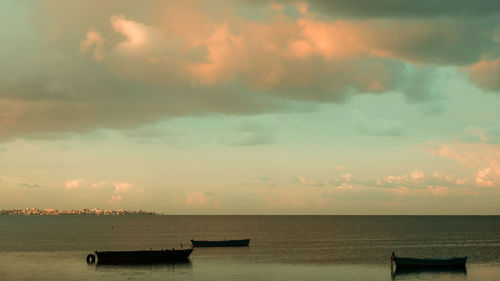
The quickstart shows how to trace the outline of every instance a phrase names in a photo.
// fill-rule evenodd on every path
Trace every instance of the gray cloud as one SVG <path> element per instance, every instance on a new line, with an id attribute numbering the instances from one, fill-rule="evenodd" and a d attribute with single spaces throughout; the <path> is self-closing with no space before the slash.
<path id="1" fill-rule="evenodd" d="M 403 71 L 405 78 L 400 80 L 396 87 L 404 96 L 408 103 L 417 105 L 420 111 L 426 115 L 437 115 L 442 114 L 445 110 L 446 103 L 445 102 L 447 98 L 442 94 L 442 91 L 436 81 L 440 78 L 438 70 L 436 67 L 419 67 L 418 69 L 414 68 L 408 68 Z"/>
<path id="2" fill-rule="evenodd" d="M 38 184 L 22 183 L 17 183 L 21 186 L 29 189 L 35 188 L 39 188 L 42 187 Z"/>
<path id="3" fill-rule="evenodd" d="M 495 0 L 480 0 L 476 1 L 458 0 L 443 0 L 439 1 L 427 0 L 416 1 L 408 0 L 359 1 L 339 0 L 311 0 L 311 9 L 320 12 L 332 14 L 340 16 L 368 18 L 393 17 L 399 18 L 416 17 L 422 18 L 437 17 L 458 17 L 462 18 L 479 17 L 484 17 L 500 13 L 500 3 Z"/>
<path id="4" fill-rule="evenodd" d="M 353 110 L 353 122 L 356 129 L 359 133 L 368 135 L 387 136 L 399 136 L 403 135 L 403 131 L 401 122 L 396 120 L 387 120 L 382 118 L 370 119 L 366 118 L 360 110 Z"/>
<path id="5" fill-rule="evenodd" d="M 231 138 L 224 143 L 235 146 L 246 146 L 267 145 L 275 143 L 275 132 L 276 128 L 270 124 L 261 122 L 253 121 L 254 122 L 245 121 L 247 122 L 242 122 L 235 126 L 234 131 Z"/>

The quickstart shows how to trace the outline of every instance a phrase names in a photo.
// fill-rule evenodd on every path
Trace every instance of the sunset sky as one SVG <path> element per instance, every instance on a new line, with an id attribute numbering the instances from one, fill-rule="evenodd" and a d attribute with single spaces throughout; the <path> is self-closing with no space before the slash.
<path id="1" fill-rule="evenodd" d="M 76 208 L 141 209 L 173 214 L 500 214 L 500 2 L 496 0 L 471 1 L 465 0 L 393 0 L 367 1 L 331 0 L 302 2 L 288 1 L 6 1 L 0 4 L 0 208 Z"/>

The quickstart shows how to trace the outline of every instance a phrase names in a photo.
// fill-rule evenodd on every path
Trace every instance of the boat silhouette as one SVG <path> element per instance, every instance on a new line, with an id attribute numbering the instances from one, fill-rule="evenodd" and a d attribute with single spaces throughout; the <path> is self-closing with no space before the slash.
<path id="1" fill-rule="evenodd" d="M 454 268 L 452 267 L 462 268 L 466 266 L 467 257 L 451 257 L 429 258 L 420 258 L 402 257 L 398 257 L 392 252 L 391 261 L 391 265 L 394 261 L 397 269 L 406 268 Z"/>
<path id="2" fill-rule="evenodd" d="M 206 240 L 191 240 L 192 246 L 195 247 L 232 247 L 245 246 L 249 246 L 250 239 L 241 239 L 239 240 L 216 240 L 212 241 Z"/>
<path id="3" fill-rule="evenodd" d="M 179 250 L 173 249 L 164 249 L 160 250 L 151 250 L 129 251 L 95 251 L 95 256 L 92 254 L 87 255 L 87 263 L 91 264 L 95 262 L 96 255 L 98 264 L 123 264 L 146 263 L 171 263 L 188 261 L 190 255 L 193 249 L 183 249 Z"/>

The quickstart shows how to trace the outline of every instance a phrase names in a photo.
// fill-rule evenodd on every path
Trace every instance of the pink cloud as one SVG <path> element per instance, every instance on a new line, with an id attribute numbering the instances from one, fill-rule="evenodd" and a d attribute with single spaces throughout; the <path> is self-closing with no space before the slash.
<path id="1" fill-rule="evenodd" d="M 433 156 L 437 156 L 452 159 L 456 161 L 462 165 L 475 171 L 475 183 L 479 186 L 492 186 L 499 182 L 500 182 L 500 145 L 477 142 L 473 143 L 457 142 L 445 145 L 429 145 L 423 148 L 426 150 Z M 465 177 L 461 179 L 457 179 L 457 184 L 462 184 L 468 181 Z"/>
<path id="2" fill-rule="evenodd" d="M 497 78 L 500 77 L 500 58 L 492 60 L 483 59 L 470 67 L 469 68 L 469 77 L 471 81 L 475 83 L 480 87 L 484 89 L 496 91 L 500 91 L 500 79 Z"/>
<path id="3" fill-rule="evenodd" d="M 431 195 L 434 196 L 443 196 L 448 195 L 448 194 L 450 190 L 448 187 L 436 185 L 427 185 L 427 187 L 425 188 L 411 188 L 407 186 L 400 186 L 396 188 L 385 188 L 384 190 L 391 193 L 395 194 L 399 196 L 414 197 L 423 197 Z"/>
<path id="4" fill-rule="evenodd" d="M 124 14 L 116 14 L 116 2 L 100 3 L 98 8 L 93 5 L 71 5 L 57 2 L 41 5 L 34 28 L 43 34 L 43 45 L 33 44 L 32 57 L 37 59 L 36 64 L 29 59 L 24 60 L 5 77 L 20 77 L 6 80 L 5 88 L 9 90 L 0 106 L 1 137 L 6 138 L 46 132 L 69 132 L 84 133 L 97 128 L 128 128 L 157 120 L 174 117 L 209 113 L 244 114 L 279 111 L 298 100 L 315 103 L 343 101 L 350 96 L 366 92 L 379 92 L 396 90 L 407 81 L 401 81 L 403 62 L 440 65 L 477 63 L 477 49 L 490 48 L 481 43 L 475 44 L 475 34 L 489 32 L 471 32 L 476 26 L 465 30 L 453 21 L 439 18 L 397 18 L 364 20 L 360 17 L 344 17 L 340 14 L 333 19 L 311 13 L 305 3 L 276 1 L 253 5 L 265 18 L 257 20 L 242 15 L 239 1 L 209 4 L 198 1 L 156 1 L 144 6 L 135 1 L 120 6 Z M 498 72 L 498 60 L 485 58 L 471 68 L 471 79 L 492 88 L 497 86 L 491 80 Z M 80 60 L 69 60 L 78 51 L 93 53 L 89 60 L 101 60 L 99 66 Z M 41 101 L 39 95 L 27 94 L 34 89 L 45 89 L 47 97 L 65 96 L 65 99 L 48 99 Z M 78 32 L 82 38 L 71 44 L 72 32 Z M 107 102 L 100 101 L 103 92 Z M 18 76 L 14 69 L 23 69 Z"/>
<path id="5" fill-rule="evenodd" d="M 411 172 L 410 177 L 411 178 L 413 182 L 417 182 L 422 181 L 425 179 L 425 174 L 421 171 L 417 169 L 415 169 L 415 170 Z"/>
<path id="6" fill-rule="evenodd" d="M 186 204 L 192 206 L 203 206 L 216 207 L 220 207 L 220 200 L 215 200 L 217 199 L 212 198 L 204 193 L 196 192 L 192 192 L 186 195 Z"/>
<path id="7" fill-rule="evenodd" d="M 297 177 L 297 182 L 303 185 L 310 186 L 314 186 L 319 187 L 324 186 L 324 183 L 320 181 L 317 181 L 313 179 L 307 179 L 303 177 Z"/>
<path id="8" fill-rule="evenodd" d="M 298 11 L 302 14 L 304 15 L 308 13 L 309 3 L 305 2 L 300 2 L 296 4 L 297 6 Z"/>
<path id="9" fill-rule="evenodd" d="M 80 49 L 84 52 L 94 47 L 93 55 L 94 59 L 98 61 L 102 59 L 103 58 L 104 48 L 104 39 L 98 32 L 93 29 L 90 29 L 86 34 L 86 39 L 81 42 L 80 45 Z"/>
<path id="10" fill-rule="evenodd" d="M 149 35 L 153 29 L 153 28 L 144 24 L 140 23 L 130 20 L 126 19 L 124 15 L 116 15 L 111 17 L 110 21 L 114 30 L 122 34 L 126 37 L 126 41 L 119 43 L 118 48 L 126 50 L 131 50 L 136 49 L 147 44 L 150 39 Z"/>
<path id="11" fill-rule="evenodd" d="M 79 187 L 80 185 L 84 180 L 82 179 L 74 179 L 76 180 L 72 180 L 65 182 L 65 185 L 67 189 L 70 189 Z"/>
<path id="12" fill-rule="evenodd" d="M 271 3 L 271 9 L 272 9 L 277 12 L 281 12 L 283 9 L 283 5 L 278 3 Z"/>
<path id="13" fill-rule="evenodd" d="M 435 196 L 444 196 L 448 194 L 449 190 L 449 188 L 442 186 L 434 185 L 431 185 L 427 186 L 427 192 Z"/>
<path id="14" fill-rule="evenodd" d="M 206 62 L 195 63 L 190 65 L 189 68 L 193 76 L 199 79 L 202 84 L 207 85 L 214 84 L 223 80 L 223 81 L 232 80 L 235 76 L 237 74 L 246 68 L 246 46 L 243 37 L 232 34 L 229 26 L 226 22 L 220 25 L 214 26 L 213 31 L 208 37 L 208 38 L 200 40 L 201 45 L 206 46 L 208 53 L 206 56 Z"/>
<path id="15" fill-rule="evenodd" d="M 115 192 L 120 193 L 126 192 L 130 190 L 134 187 L 132 184 L 124 182 L 113 182 L 113 187 L 114 185 Z"/>
<path id="16" fill-rule="evenodd" d="M 494 185 L 494 183 L 490 178 L 491 169 L 490 168 L 486 168 L 478 171 L 477 172 L 475 180 L 476 185 L 481 186 L 490 187 Z"/>
<path id="17" fill-rule="evenodd" d="M 115 48 L 126 53 L 136 53 L 145 58 L 145 63 L 155 61 L 164 63 L 173 59 L 185 68 L 180 72 L 187 71 L 194 81 L 203 85 L 211 85 L 227 82 L 241 77 L 253 87 L 279 87 L 284 82 L 288 83 L 292 81 L 296 85 L 309 85 L 316 76 L 291 76 L 294 71 L 288 64 L 291 60 L 316 56 L 322 56 L 328 60 L 345 61 L 345 65 L 342 71 L 346 71 L 352 63 L 344 60 L 370 55 L 386 57 L 388 52 L 374 53 L 374 49 L 384 49 L 375 38 L 380 38 L 379 34 L 389 37 L 386 25 L 381 23 L 352 21 L 348 20 L 322 21 L 307 16 L 294 22 L 287 18 L 282 18 L 266 23 L 259 23 L 241 20 L 216 23 L 194 7 L 188 5 L 180 10 L 185 12 L 192 11 L 190 18 L 204 28 L 192 29 L 192 27 L 180 24 L 181 20 L 166 19 L 168 33 L 160 32 L 161 29 L 128 19 L 122 15 L 116 15 L 111 18 L 112 28 L 126 37 L 125 41 L 119 43 Z M 368 74 L 357 71 L 357 75 L 344 83 L 355 83 L 367 91 L 378 92 L 387 90 L 390 83 L 390 70 L 381 65 L 366 66 Z M 190 62 L 188 54 L 197 49 L 205 49 L 206 53 L 201 61 Z M 307 14 L 307 5 L 303 3 L 297 6 Z M 176 39 L 180 39 L 185 44 L 168 45 Z M 310 65 L 310 61 L 302 61 L 296 67 Z M 409 25 L 409 29 L 420 27 Z M 168 55 L 176 57 L 167 59 Z M 161 53 L 159 58 L 155 53 Z"/>
<path id="18" fill-rule="evenodd" d="M 388 183 L 395 184 L 402 184 L 409 183 L 410 181 L 410 179 L 408 175 L 406 174 L 402 174 L 404 175 L 400 175 L 392 176 L 393 175 L 386 176 L 386 177 L 384 181 Z"/>
<path id="19" fill-rule="evenodd" d="M 112 196 L 107 202 L 110 204 L 117 204 L 121 203 L 123 199 L 122 195 L 112 195 Z"/>
<path id="20" fill-rule="evenodd" d="M 392 193 L 394 193 L 398 195 L 403 196 L 411 195 L 412 193 L 412 192 L 408 187 L 404 186 L 399 186 L 401 187 L 395 188 L 385 189 L 388 191 Z"/>
<path id="21" fill-rule="evenodd" d="M 108 185 L 108 183 L 103 181 L 102 181 L 95 183 L 91 184 L 91 185 L 93 188 L 97 188 L 104 187 Z"/>
<path id="22" fill-rule="evenodd" d="M 186 199 L 186 203 L 189 205 L 205 205 L 208 200 L 207 196 L 205 194 L 201 193 L 191 193 L 187 195 Z"/>
<path id="23" fill-rule="evenodd" d="M 433 178 L 446 181 L 448 182 L 452 182 L 455 181 L 455 176 L 452 174 L 446 174 L 442 172 L 436 172 L 433 174 Z"/>
<path id="24" fill-rule="evenodd" d="M 339 20 L 332 23 L 317 21 L 310 19 L 300 19 L 297 23 L 300 29 L 299 38 L 290 44 L 290 55 L 294 57 L 303 58 L 315 55 L 320 55 L 328 59 L 332 59 L 336 57 L 345 58 L 351 58 L 360 56 L 363 52 L 367 51 L 367 47 L 359 35 L 359 31 L 356 25 L 346 21 Z"/>

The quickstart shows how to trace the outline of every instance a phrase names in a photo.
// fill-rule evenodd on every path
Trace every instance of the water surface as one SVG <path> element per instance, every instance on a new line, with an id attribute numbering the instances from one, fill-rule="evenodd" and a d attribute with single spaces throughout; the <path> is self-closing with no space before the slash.
<path id="1" fill-rule="evenodd" d="M 0 280 L 325 280 L 500 280 L 500 216 L 150 216 L 111 216 L 107 217 L 89 216 L 0 216 Z M 189 264 L 165 265 L 118 266 L 88 266 L 85 262 L 86 255 L 96 250 L 129 250 L 190 247 L 189 239 L 234 239 L 251 238 L 250 247 L 234 248 L 195 248 Z M 392 251 L 401 256 L 429 257 L 450 256 L 469 256 L 466 271 L 427 271 L 405 272 L 391 277 L 390 263 L 389 259 Z"/>

